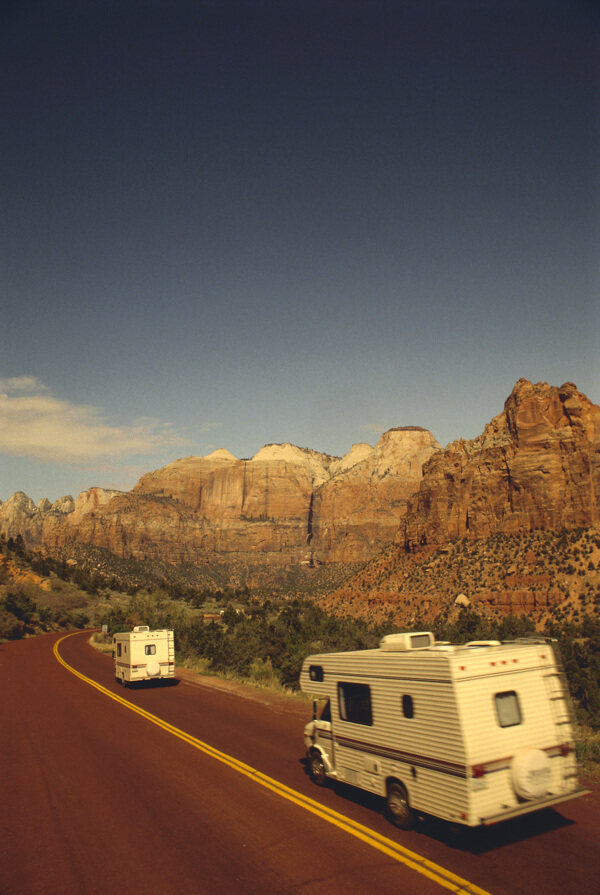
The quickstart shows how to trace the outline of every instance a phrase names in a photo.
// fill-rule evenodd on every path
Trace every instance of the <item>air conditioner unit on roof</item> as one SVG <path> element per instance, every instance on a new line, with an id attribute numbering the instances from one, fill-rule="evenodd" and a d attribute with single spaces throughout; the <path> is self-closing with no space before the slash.
<path id="1" fill-rule="evenodd" d="M 434 636 L 431 632 L 418 632 L 416 633 L 401 633 L 385 635 L 380 642 L 380 649 L 386 651 L 406 651 L 423 649 L 427 649 L 434 646 L 435 641 Z"/>

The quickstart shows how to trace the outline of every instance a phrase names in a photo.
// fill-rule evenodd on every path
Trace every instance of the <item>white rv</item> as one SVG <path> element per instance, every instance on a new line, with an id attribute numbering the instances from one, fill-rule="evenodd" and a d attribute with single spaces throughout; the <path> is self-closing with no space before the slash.
<path id="1" fill-rule="evenodd" d="M 571 707 L 564 675 L 552 644 L 542 639 L 508 642 L 487 641 L 456 645 L 435 642 L 431 632 L 386 635 L 377 649 L 310 656 L 304 661 L 300 678 L 301 689 L 315 697 L 313 720 L 304 728 L 305 745 L 312 779 L 321 786 L 329 777 L 385 797 L 389 818 L 401 828 L 410 828 L 417 813 L 427 814 L 470 827 L 490 824 L 555 804 L 586 793 L 577 783 Z"/>
<path id="2" fill-rule="evenodd" d="M 116 633 L 113 637 L 113 657 L 115 661 L 115 679 L 125 685 L 132 682 L 174 678 L 175 668 L 174 645 L 174 632 L 170 630 L 152 630 L 147 626 L 135 626 L 131 632 Z"/>

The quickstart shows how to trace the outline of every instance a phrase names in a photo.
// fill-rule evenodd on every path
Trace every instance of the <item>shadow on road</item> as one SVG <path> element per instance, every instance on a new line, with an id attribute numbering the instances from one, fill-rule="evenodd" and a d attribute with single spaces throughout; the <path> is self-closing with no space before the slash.
<path id="1" fill-rule="evenodd" d="M 518 841 L 523 841 L 573 824 L 574 822 L 565 818 L 554 809 L 546 808 L 534 813 L 504 821 L 491 826 L 472 828 L 459 824 L 454 824 L 428 815 L 418 814 L 413 832 L 434 839 L 450 848 L 471 853 L 477 855 L 498 849 Z M 327 787 L 343 800 L 363 807 L 380 815 L 385 812 L 384 800 L 379 796 L 338 781 L 328 780 Z M 300 761 L 306 775 L 310 776 L 308 761 L 303 757 Z M 394 828 L 390 822 L 390 829 L 393 836 Z"/>
<path id="2" fill-rule="evenodd" d="M 126 682 L 122 682 L 123 689 L 136 690 L 159 689 L 175 687 L 181 682 L 176 678 L 170 678 L 172 679 L 138 681 Z"/>
<path id="3" fill-rule="evenodd" d="M 436 818 L 424 817 L 417 829 L 421 828 L 423 833 L 452 848 L 469 852 L 476 855 L 499 849 L 510 844 L 532 838 L 572 824 L 573 822 L 565 818 L 552 808 L 547 808 L 534 813 L 500 822 L 492 826 L 483 826 L 472 828 L 446 823 Z"/>

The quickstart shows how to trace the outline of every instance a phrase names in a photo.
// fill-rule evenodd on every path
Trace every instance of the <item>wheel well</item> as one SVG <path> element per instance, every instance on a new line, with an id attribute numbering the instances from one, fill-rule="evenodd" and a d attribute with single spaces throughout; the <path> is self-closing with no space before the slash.
<path id="1" fill-rule="evenodd" d="M 308 756 L 310 757 L 315 756 L 319 757 L 327 773 L 330 773 L 332 769 L 331 762 L 324 750 L 314 744 L 310 749 Z"/>
<path id="2" fill-rule="evenodd" d="M 403 787 L 409 797 L 410 795 L 409 788 L 404 781 L 397 777 L 391 776 L 386 779 L 385 783 L 386 787 L 386 794 L 388 793 L 390 788 L 392 784 L 396 783 Z"/>

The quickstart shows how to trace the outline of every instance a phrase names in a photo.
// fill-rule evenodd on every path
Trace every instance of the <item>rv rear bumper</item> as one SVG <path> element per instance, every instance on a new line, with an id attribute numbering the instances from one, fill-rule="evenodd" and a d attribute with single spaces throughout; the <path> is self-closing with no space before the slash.
<path id="1" fill-rule="evenodd" d="M 482 825 L 490 825 L 522 815 L 546 808 L 584 795 L 589 794 L 590 790 L 581 787 L 569 793 L 553 796 L 527 803 L 524 803 L 510 810 L 479 819 Z"/>

